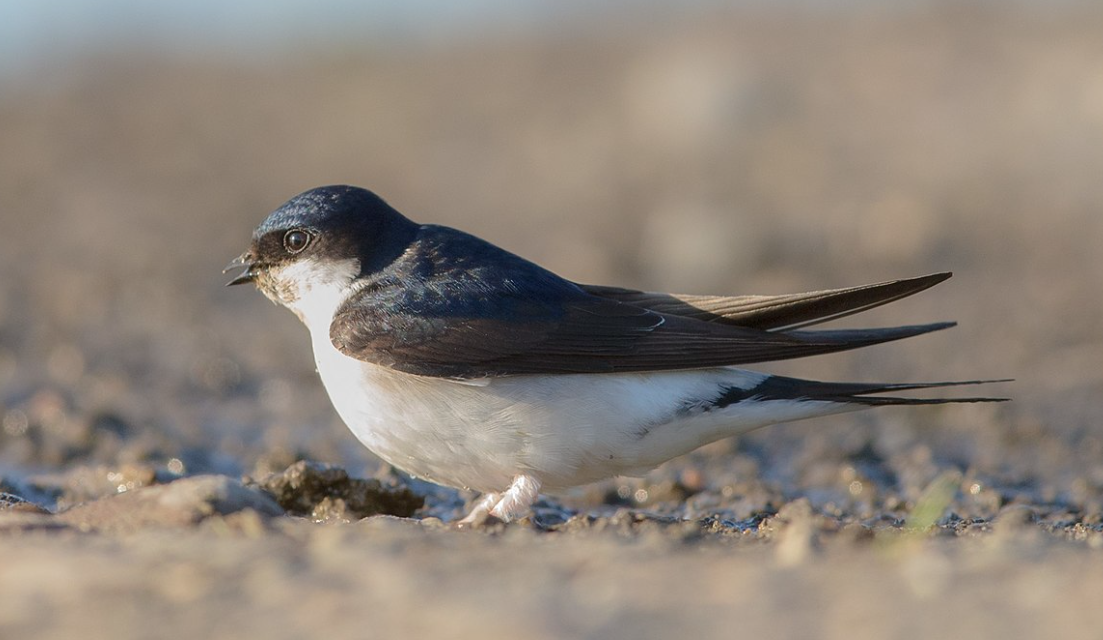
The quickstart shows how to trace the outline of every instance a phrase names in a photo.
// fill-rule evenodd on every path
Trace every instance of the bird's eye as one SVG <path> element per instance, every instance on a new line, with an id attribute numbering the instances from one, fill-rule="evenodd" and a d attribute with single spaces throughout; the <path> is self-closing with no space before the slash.
<path id="1" fill-rule="evenodd" d="M 289 254 L 296 254 L 304 250 L 310 242 L 311 238 L 310 234 L 306 231 L 299 229 L 294 229 L 287 232 L 284 236 L 283 241 L 284 247 Z"/>

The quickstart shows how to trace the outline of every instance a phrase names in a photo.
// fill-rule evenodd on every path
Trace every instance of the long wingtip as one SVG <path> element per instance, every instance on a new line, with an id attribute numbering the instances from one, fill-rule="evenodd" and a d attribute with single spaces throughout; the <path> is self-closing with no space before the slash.
<path id="1" fill-rule="evenodd" d="M 838 345 L 838 350 L 843 350 L 861 347 L 909 338 L 954 327 L 958 324 L 953 321 L 940 322 L 917 325 L 907 325 L 892 327 L 865 329 L 846 329 L 784 332 L 783 335 L 795 337 L 810 343 L 817 343 Z"/>
<path id="2" fill-rule="evenodd" d="M 894 280 L 856 287 L 804 294 L 812 298 L 802 316 L 798 305 L 793 305 L 794 318 L 785 323 L 774 323 L 770 326 L 760 327 L 773 331 L 789 331 L 842 318 L 869 310 L 914 295 L 931 288 L 951 278 L 953 274 L 950 270 L 916 277 Z"/>
<path id="3" fill-rule="evenodd" d="M 592 285 L 577 285 L 590 294 L 645 308 L 668 315 L 682 316 L 708 322 L 727 324 L 776 332 L 787 332 L 845 317 L 905 298 L 930 288 L 952 277 L 952 272 L 945 271 L 914 277 L 838 289 L 779 295 L 713 296 L 651 292 Z"/>

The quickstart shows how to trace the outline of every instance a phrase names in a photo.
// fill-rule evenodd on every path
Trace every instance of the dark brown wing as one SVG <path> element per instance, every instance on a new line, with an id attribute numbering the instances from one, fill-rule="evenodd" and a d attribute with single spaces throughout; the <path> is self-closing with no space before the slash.
<path id="1" fill-rule="evenodd" d="M 584 288 L 474 236 L 443 227 L 424 225 L 401 256 L 363 280 L 360 291 L 339 308 L 330 326 L 330 341 L 345 355 L 413 374 L 438 377 L 471 378 L 506 375 L 660 371 L 734 365 L 823 354 L 908 337 L 951 326 L 947 323 L 881 329 L 808 332 L 767 330 L 835 316 L 891 300 L 935 283 L 941 276 L 931 276 L 903 286 L 881 285 L 878 293 L 809 294 L 811 299 L 779 297 L 765 304 L 742 298 L 743 312 L 736 312 L 730 305 L 674 306 L 671 313 L 645 307 L 658 305 L 652 294 L 609 288 Z M 727 312 L 740 313 L 754 326 L 737 326 Z M 693 317 L 703 311 L 708 317 Z"/>
<path id="2" fill-rule="evenodd" d="M 512 282 L 510 287 L 458 287 L 453 285 L 410 287 L 410 283 L 365 291 L 338 311 L 331 326 L 331 341 L 346 355 L 408 373 L 437 377 L 470 378 L 508 375 L 659 371 L 733 365 L 809 356 L 856 348 L 916 335 L 948 327 L 952 323 L 865 330 L 773 332 L 663 313 L 584 292 L 576 287 L 549 283 L 534 289 Z"/>
<path id="3" fill-rule="evenodd" d="M 735 325 L 773 331 L 795 329 L 836 319 L 857 313 L 915 294 L 950 278 L 952 274 L 947 272 L 856 287 L 774 296 L 711 296 L 645 292 L 605 286 L 580 285 L 583 290 L 597 296 L 641 307 L 664 314 L 681 316 L 709 322 Z"/>

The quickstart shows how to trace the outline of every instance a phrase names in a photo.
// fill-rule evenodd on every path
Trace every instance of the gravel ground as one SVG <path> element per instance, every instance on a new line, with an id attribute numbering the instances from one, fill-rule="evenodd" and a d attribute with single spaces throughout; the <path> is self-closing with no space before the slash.
<path id="1" fill-rule="evenodd" d="M 298 52 L 262 62 L 117 50 L 61 61 L 1 87 L 0 120 L 0 493 L 0 636 L 13 638 L 470 636 L 520 631 L 536 637 L 732 636 L 881 638 L 944 635 L 1096 637 L 1103 621 L 1103 261 L 1098 259 L 1103 195 L 1103 13 L 1087 5 L 1058 14 L 946 6 L 906 12 L 791 14 L 749 11 L 581 28 L 398 48 Z M 954 270 L 955 278 L 924 294 L 840 323 L 847 327 L 958 319 L 955 330 L 857 352 L 766 366 L 770 372 L 834 380 L 1017 379 L 991 391 L 1015 399 L 1008 404 L 886 409 L 770 428 L 703 448 L 638 479 L 616 479 L 543 500 L 526 521 L 460 533 L 446 526 L 475 497 L 408 479 L 370 457 L 339 424 L 315 375 L 305 329 L 254 291 L 222 288 L 222 269 L 269 210 L 305 188 L 334 182 L 369 186 L 414 219 L 470 230 L 579 281 L 696 293 L 780 293 Z"/>

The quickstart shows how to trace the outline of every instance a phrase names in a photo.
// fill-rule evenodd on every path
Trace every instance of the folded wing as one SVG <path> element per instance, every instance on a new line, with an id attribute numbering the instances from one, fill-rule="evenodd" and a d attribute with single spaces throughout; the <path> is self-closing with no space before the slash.
<path id="1" fill-rule="evenodd" d="M 790 330 L 857 312 L 915 293 L 949 277 L 948 273 L 863 287 L 788 296 L 720 298 L 653 294 L 606 287 L 581 287 L 534 272 L 530 281 L 519 277 L 507 287 L 457 287 L 453 278 L 437 287 L 431 282 L 416 290 L 407 284 L 367 289 L 337 312 L 331 327 L 331 340 L 338 349 L 349 356 L 413 374 L 439 377 L 468 378 L 509 375 L 658 371 L 736 365 L 825 354 L 910 337 L 952 326 L 944 323 L 874 329 L 815 331 Z"/>

